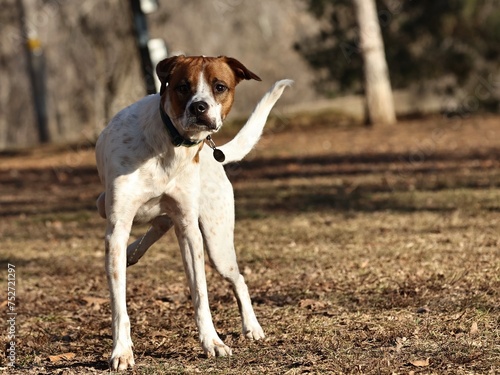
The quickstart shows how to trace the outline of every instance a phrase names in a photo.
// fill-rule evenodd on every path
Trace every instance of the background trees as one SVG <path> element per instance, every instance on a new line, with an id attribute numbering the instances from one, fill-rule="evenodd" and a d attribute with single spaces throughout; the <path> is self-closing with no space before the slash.
<path id="1" fill-rule="evenodd" d="M 500 8 L 495 0 L 474 1 L 462 0 L 441 1 L 425 0 L 416 1 L 398 0 L 377 0 L 377 10 L 385 45 L 385 49 L 393 88 L 399 89 L 414 86 L 424 86 L 457 94 L 462 90 L 473 90 L 478 83 L 479 78 L 495 80 L 500 71 Z M 307 0 L 309 10 L 320 22 L 321 28 L 314 36 L 302 39 L 295 44 L 295 48 L 319 74 L 316 84 L 317 89 L 326 95 L 332 96 L 347 92 L 362 93 L 362 83 L 360 74 L 362 67 L 360 36 L 357 31 L 355 15 L 352 0 Z M 500 93 L 496 92 L 480 101 L 483 107 L 492 110 L 497 109 Z"/>
<path id="2" fill-rule="evenodd" d="M 380 29 L 375 0 L 353 0 L 355 8 L 359 31 L 359 48 L 364 61 L 363 67 L 364 73 L 364 82 L 368 119 L 369 123 L 374 124 L 392 124 L 396 122 L 394 103 L 386 60 L 383 41 Z"/>
<path id="3" fill-rule="evenodd" d="M 226 54 L 240 58 L 267 82 L 281 78 L 294 78 L 297 88 L 289 92 L 279 105 L 311 107 L 321 99 L 364 93 L 361 47 L 353 0 L 283 0 L 279 2 L 228 0 L 201 1 L 168 0 L 160 2 L 160 9 L 148 18 L 151 36 L 165 38 L 170 52 L 212 55 Z M 114 113 L 145 94 L 132 27 L 130 10 L 119 1 L 86 0 L 82 2 L 68 2 L 57 0 L 25 0 L 31 11 L 27 21 L 28 27 L 37 29 L 46 60 L 48 125 L 52 140 L 59 142 L 87 138 L 91 141 Z M 414 90 L 413 98 L 430 98 L 426 93 L 434 91 L 447 95 L 465 108 L 499 111 L 500 89 L 500 10 L 497 0 L 456 0 L 444 1 L 422 0 L 376 0 L 378 15 L 392 87 L 396 90 Z M 16 0 L 5 0 L 0 17 L 1 44 L 0 52 L 0 149 L 37 144 L 36 126 L 23 43 L 24 39 L 20 31 Z M 266 88 L 264 84 L 248 83 L 240 86 L 232 115 L 248 113 Z M 444 101 L 438 106 L 449 107 Z"/>

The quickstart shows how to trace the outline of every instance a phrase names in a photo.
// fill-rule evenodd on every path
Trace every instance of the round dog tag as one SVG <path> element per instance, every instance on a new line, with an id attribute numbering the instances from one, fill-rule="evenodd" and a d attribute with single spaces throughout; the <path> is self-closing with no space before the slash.
<path id="1" fill-rule="evenodd" d="M 221 150 L 214 148 L 213 152 L 213 156 L 215 160 L 221 163 L 225 161 L 225 156 L 223 152 Z"/>

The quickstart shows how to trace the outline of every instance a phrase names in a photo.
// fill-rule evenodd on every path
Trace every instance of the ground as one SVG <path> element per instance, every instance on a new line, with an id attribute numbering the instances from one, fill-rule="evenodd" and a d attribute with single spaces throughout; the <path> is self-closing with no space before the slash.
<path id="1" fill-rule="evenodd" d="M 274 121 L 254 152 L 242 163 L 227 168 L 235 189 L 237 218 L 235 237 L 240 267 L 247 281 L 257 315 L 268 337 L 262 342 L 250 342 L 241 336 L 237 305 L 226 282 L 207 264 L 211 306 L 217 330 L 235 354 L 227 358 L 205 358 L 199 344 L 179 251 L 173 233 L 168 233 L 138 264 L 128 269 L 128 302 L 137 365 L 133 373 L 295 374 L 310 373 L 359 374 L 495 374 L 500 372 L 500 117 L 477 116 L 450 120 L 442 117 L 401 121 L 397 126 L 368 128 L 359 126 L 310 125 L 304 129 L 283 118 Z M 49 146 L 22 152 L 3 153 L 0 157 L 0 234 L 2 241 L 0 282 L 7 290 L 9 269 L 15 278 L 15 301 L 0 300 L 5 323 L 2 345 L 9 349 L 8 330 L 15 335 L 15 374 L 78 374 L 106 372 L 111 348 L 110 310 L 104 267 L 103 235 L 105 222 L 95 212 L 94 202 L 101 189 L 95 169 L 91 144 L 69 148 Z M 0 367 L 8 370 L 9 358 L 1 355 Z M 133 238 L 148 229 L 141 226 L 133 230 Z M 16 314 L 13 322 L 7 313 L 10 306 Z"/>

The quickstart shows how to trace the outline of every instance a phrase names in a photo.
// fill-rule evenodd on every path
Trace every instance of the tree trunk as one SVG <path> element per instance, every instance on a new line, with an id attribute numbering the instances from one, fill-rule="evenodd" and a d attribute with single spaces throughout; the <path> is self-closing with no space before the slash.
<path id="1" fill-rule="evenodd" d="M 360 47 L 364 62 L 365 86 L 365 91 L 368 113 L 368 119 L 370 124 L 392 124 L 396 122 L 393 97 L 390 82 L 384 49 L 383 41 L 377 14 L 375 0 L 353 0 L 355 5 L 357 18 L 359 27 Z"/>

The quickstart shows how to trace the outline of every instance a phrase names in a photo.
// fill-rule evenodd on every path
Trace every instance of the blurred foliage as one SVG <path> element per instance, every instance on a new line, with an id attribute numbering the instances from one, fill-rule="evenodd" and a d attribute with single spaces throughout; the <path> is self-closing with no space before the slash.
<path id="1" fill-rule="evenodd" d="M 462 87 L 475 74 L 485 74 L 494 73 L 500 59 L 500 10 L 497 0 L 455 0 L 445 1 L 423 0 L 377 0 L 377 7 L 393 88 L 405 88 L 416 82 L 429 82 L 445 76 L 451 78 L 453 85 Z M 332 95 L 340 92 L 362 92 L 362 58 L 360 54 L 358 30 L 352 0 L 305 0 L 308 5 L 308 9 L 320 22 L 320 31 L 314 36 L 302 40 L 295 44 L 296 49 L 320 75 L 316 85 L 320 92 Z"/>

